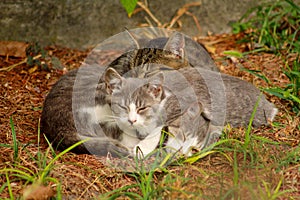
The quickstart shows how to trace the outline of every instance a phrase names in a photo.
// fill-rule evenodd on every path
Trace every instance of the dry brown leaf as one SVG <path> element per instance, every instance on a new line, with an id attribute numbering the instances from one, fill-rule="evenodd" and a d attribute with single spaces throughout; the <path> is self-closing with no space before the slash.
<path id="1" fill-rule="evenodd" d="M 214 54 L 216 53 L 216 47 L 215 47 L 211 45 L 204 44 L 205 48 L 209 53 Z"/>
<path id="2" fill-rule="evenodd" d="M 49 186 L 45 186 L 37 184 L 32 184 L 34 185 L 29 185 L 25 190 L 23 194 L 23 198 L 26 200 L 45 200 L 50 199 L 50 198 L 55 196 L 55 191 Z"/>
<path id="3" fill-rule="evenodd" d="M 25 58 L 26 56 L 26 49 L 29 45 L 28 43 L 15 41 L 0 41 L 0 55 L 3 56 L 9 56 Z"/>
<path id="4" fill-rule="evenodd" d="M 29 69 L 28 72 L 31 74 L 38 70 L 38 66 L 36 64 L 35 66 Z"/>

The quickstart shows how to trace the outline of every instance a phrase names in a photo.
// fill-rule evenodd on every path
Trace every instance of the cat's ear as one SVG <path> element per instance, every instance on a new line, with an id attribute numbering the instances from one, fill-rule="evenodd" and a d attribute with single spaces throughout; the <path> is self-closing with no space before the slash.
<path id="1" fill-rule="evenodd" d="M 121 84 L 122 80 L 122 78 L 120 74 L 114 69 L 113 68 L 109 68 L 105 71 L 104 76 L 104 77 L 106 85 L 106 89 L 109 94 L 111 94 L 114 89 Z"/>
<path id="2" fill-rule="evenodd" d="M 134 35 L 133 35 L 126 27 L 125 30 L 128 34 L 132 40 L 132 41 L 136 47 L 136 49 L 140 49 L 140 46 L 138 41 Z"/>
<path id="3" fill-rule="evenodd" d="M 169 38 L 164 48 L 164 50 L 170 51 L 172 53 L 176 55 L 182 57 L 180 58 L 184 58 L 184 54 L 185 40 L 184 35 L 178 32 L 174 32 Z"/>
<path id="4" fill-rule="evenodd" d="M 156 99 L 162 99 L 164 95 L 163 87 L 164 77 L 162 73 L 159 73 L 153 77 L 149 82 L 147 85 L 148 91 L 151 96 Z"/>

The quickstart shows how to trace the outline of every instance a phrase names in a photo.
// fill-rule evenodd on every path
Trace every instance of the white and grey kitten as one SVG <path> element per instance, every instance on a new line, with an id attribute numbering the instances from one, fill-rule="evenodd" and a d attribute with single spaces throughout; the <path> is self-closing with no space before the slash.
<path id="1" fill-rule="evenodd" d="M 166 125 L 165 121 L 167 116 L 164 107 L 169 95 L 163 90 L 162 85 L 163 76 L 155 76 L 153 78 L 125 78 L 120 76 L 113 68 L 109 68 L 104 74 L 108 93 L 111 94 L 111 104 L 112 114 L 118 126 L 123 133 L 119 139 L 120 143 L 128 148 L 133 156 L 136 152 L 138 146 L 145 156 L 148 154 L 158 146 L 162 129 Z"/>
<path id="2" fill-rule="evenodd" d="M 148 78 L 127 78 L 121 77 L 114 69 L 110 68 L 105 73 L 108 92 L 112 95 L 112 104 L 111 109 L 118 125 L 123 132 L 120 142 L 129 148 L 134 155 L 138 148 L 146 155 L 153 151 L 159 143 L 161 136 L 161 128 L 168 127 L 169 135 L 164 143 L 166 150 L 172 152 L 181 151 L 182 154 L 190 155 L 192 147 L 201 149 L 215 142 L 221 134 L 222 129 L 224 124 L 229 123 L 234 127 L 246 125 L 249 123 L 254 107 L 260 96 L 260 98 L 252 126 L 266 125 L 275 118 L 277 110 L 263 95 L 260 95 L 260 91 L 252 85 L 235 77 L 206 70 L 191 68 L 184 68 L 177 70 L 164 71 Z M 220 108 L 215 108 L 212 101 L 218 101 L 212 98 L 213 89 L 209 88 L 208 83 L 213 83 L 220 76 L 225 89 L 219 93 L 224 93 L 225 97 L 218 102 L 225 105 Z M 224 112 L 223 119 L 218 118 L 215 113 Z M 187 81 L 186 83 L 179 78 L 181 74 Z M 219 86 L 216 86 L 217 90 L 219 90 Z M 221 84 L 217 82 L 214 84 Z"/>

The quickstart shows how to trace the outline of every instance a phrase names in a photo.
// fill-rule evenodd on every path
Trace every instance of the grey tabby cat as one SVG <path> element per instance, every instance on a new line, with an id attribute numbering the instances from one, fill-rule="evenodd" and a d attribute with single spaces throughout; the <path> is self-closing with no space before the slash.
<path id="1" fill-rule="evenodd" d="M 84 139 L 91 139 L 73 150 L 78 153 L 90 153 L 100 155 L 106 155 L 109 151 L 113 156 L 126 155 L 130 155 L 132 151 L 129 151 L 125 143 L 120 143 L 121 138 L 125 136 L 112 117 L 111 108 L 111 95 L 107 89 L 106 76 L 101 76 L 106 68 L 88 63 L 88 65 L 77 70 L 74 70 L 63 76 L 53 87 L 45 100 L 41 120 L 41 130 L 52 143 L 62 149 L 64 149 Z M 203 59 L 198 62 L 197 66 L 217 71 L 216 67 L 205 50 L 201 47 L 194 44 L 183 35 L 175 32 L 169 38 L 161 37 L 148 41 L 141 41 L 141 49 L 132 50 L 123 54 L 109 65 L 110 68 L 114 68 L 119 74 L 135 77 L 146 77 L 161 70 L 177 69 L 185 67 L 194 67 L 187 61 L 185 51 L 189 51 L 188 48 L 192 48 L 197 56 L 202 55 Z M 157 67 L 148 68 L 149 63 L 162 64 Z M 193 61 L 193 56 L 188 57 Z M 187 56 L 191 55 L 188 52 Z"/>
<path id="2" fill-rule="evenodd" d="M 147 155 L 158 146 L 161 136 L 161 130 L 165 128 L 170 133 L 163 143 L 168 151 L 180 151 L 188 156 L 192 147 L 203 148 L 216 141 L 221 133 L 224 123 L 230 123 L 234 126 L 244 125 L 248 123 L 256 101 L 260 93 L 253 85 L 236 78 L 212 71 L 218 71 L 208 55 L 204 53 L 204 58 L 198 64 L 193 60 L 194 56 L 185 53 L 186 48 L 190 48 L 193 44 L 183 47 L 191 41 L 176 33 L 167 38 L 163 37 L 146 42 L 146 47 L 124 53 L 109 65 L 107 69 L 94 65 L 89 65 L 77 70 L 73 70 L 61 78 L 52 88 L 45 101 L 41 119 L 42 131 L 52 143 L 63 150 L 81 140 L 90 139 L 83 144 L 72 150 L 78 153 L 90 153 L 98 155 L 105 155 L 109 153 L 114 156 L 134 156 L 140 149 L 143 154 Z M 268 120 L 273 120 L 277 109 L 262 96 L 257 111 L 253 125 L 258 126 L 268 123 Z M 203 55 L 201 51 L 196 51 L 194 55 Z"/>

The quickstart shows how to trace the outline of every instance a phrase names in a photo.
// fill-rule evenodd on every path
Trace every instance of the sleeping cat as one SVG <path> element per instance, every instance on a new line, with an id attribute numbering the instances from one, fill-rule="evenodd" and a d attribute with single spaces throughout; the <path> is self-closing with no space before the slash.
<path id="1" fill-rule="evenodd" d="M 209 57 L 199 58 L 200 65 L 193 60 L 188 60 L 191 56 L 187 55 L 185 49 L 192 45 L 184 47 L 186 39 L 181 35 L 176 33 L 167 38 L 161 38 L 152 40 L 142 48 L 130 51 L 123 54 L 109 65 L 108 69 L 96 65 L 90 64 L 77 70 L 71 71 L 60 79 L 52 88 L 45 101 L 41 119 L 42 131 L 52 143 L 64 149 L 83 139 L 91 139 L 72 150 L 78 153 L 89 153 L 106 156 L 108 152 L 114 156 L 134 156 L 139 148 L 145 156 L 157 147 L 161 137 L 161 130 L 165 128 L 170 133 L 163 143 L 167 150 L 174 151 L 180 151 L 189 156 L 191 147 L 203 148 L 214 142 L 220 134 L 224 123 L 230 123 L 234 126 L 247 124 L 260 91 L 250 84 L 233 77 L 216 73 L 217 69 L 210 61 Z M 268 119 L 272 120 L 275 115 L 275 107 L 262 96 L 253 126 L 266 125 Z M 204 55 L 199 52 L 194 54 Z M 197 65 L 197 69 L 191 68 Z"/>
<path id="2" fill-rule="evenodd" d="M 151 153 L 159 143 L 161 136 L 161 128 L 168 127 L 169 135 L 168 140 L 163 142 L 167 151 L 175 152 L 180 151 L 184 154 L 190 155 L 192 146 L 201 149 L 213 143 L 221 134 L 224 123 L 229 123 L 234 127 L 248 124 L 256 102 L 259 101 L 255 117 L 253 122 L 253 126 L 266 125 L 275 118 L 277 110 L 272 103 L 268 102 L 263 95 L 258 99 L 260 95 L 260 91 L 251 84 L 231 76 L 203 69 L 193 68 L 183 68 L 176 70 L 162 71 L 157 74 L 147 78 L 125 78 L 112 68 L 108 68 L 105 74 L 106 82 L 109 87 L 109 91 L 112 95 L 111 104 L 112 113 L 118 126 L 125 133 L 119 138 L 120 142 L 135 154 L 139 148 L 144 155 Z M 220 76 L 224 85 L 224 90 L 220 92 L 225 94 L 225 98 L 220 100 L 213 99 L 211 95 L 214 91 L 219 89 L 209 87 L 206 83 L 219 83 L 214 82 Z M 220 109 L 214 107 L 212 101 L 218 101 L 226 106 Z M 226 113 L 223 119 L 215 116 L 216 111 Z"/>
<path id="3" fill-rule="evenodd" d="M 122 132 L 112 117 L 110 105 L 111 105 L 111 97 L 107 92 L 104 74 L 105 67 L 100 66 L 91 59 L 87 59 L 87 65 L 77 70 L 72 70 L 61 78 L 53 87 L 45 100 L 41 120 L 41 130 L 54 145 L 64 149 L 83 139 L 92 139 L 72 150 L 78 153 L 90 153 L 100 155 L 105 155 L 110 152 L 114 155 L 126 155 L 130 154 L 127 147 L 121 144 L 119 141 Z M 149 41 L 140 41 L 142 49 L 135 49 L 124 53 L 108 66 L 113 68 L 120 74 L 135 77 L 145 77 L 162 70 L 178 69 L 184 67 L 193 67 L 192 63 L 198 67 L 203 67 L 210 70 L 219 71 L 213 63 L 207 52 L 200 46 L 180 33 L 174 32 L 169 38 L 165 37 L 156 38 Z M 156 63 L 162 65 L 152 68 L 148 68 L 148 63 Z M 202 57 L 197 63 L 191 54 Z M 187 59 L 192 60 L 187 63 Z"/>

